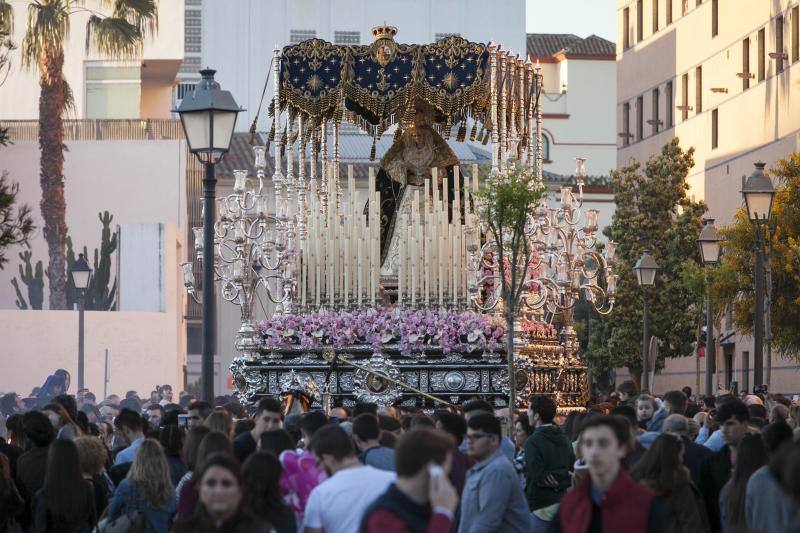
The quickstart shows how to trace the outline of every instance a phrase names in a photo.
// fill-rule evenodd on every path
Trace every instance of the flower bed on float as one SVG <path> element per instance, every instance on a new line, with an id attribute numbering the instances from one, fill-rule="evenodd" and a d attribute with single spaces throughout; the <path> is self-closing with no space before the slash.
<path id="1" fill-rule="evenodd" d="M 398 347 L 401 354 L 406 356 L 424 352 L 435 347 L 445 354 L 453 352 L 471 353 L 477 351 L 495 352 L 503 348 L 504 326 L 500 317 L 469 311 L 454 311 L 430 309 L 413 309 L 381 308 L 349 311 L 337 311 L 322 310 L 310 313 L 277 315 L 258 325 L 266 350 L 278 350 L 290 348 L 301 348 L 311 350 L 326 348 L 342 348 L 355 345 L 368 345 L 377 352 L 387 346 Z M 533 338 L 556 338 L 556 331 L 551 325 L 534 322 L 522 322 L 522 333 Z"/>

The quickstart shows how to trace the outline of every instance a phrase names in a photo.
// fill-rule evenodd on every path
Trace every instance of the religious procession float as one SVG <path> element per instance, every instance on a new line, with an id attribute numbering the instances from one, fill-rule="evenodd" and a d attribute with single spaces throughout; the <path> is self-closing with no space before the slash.
<path id="1" fill-rule="evenodd" d="M 232 194 L 216 199 L 215 273 L 223 298 L 241 307 L 241 326 L 234 344 L 238 354 L 230 368 L 237 393 L 249 405 L 265 395 L 284 397 L 287 411 L 363 402 L 428 409 L 456 405 L 479 396 L 501 409 L 513 399 L 522 408 L 531 393 L 553 394 L 565 410 L 581 408 L 588 398 L 587 370 L 579 355 L 571 311 L 582 296 L 601 313 L 609 313 L 615 298 L 614 243 L 606 243 L 603 254 L 596 252 L 597 210 L 582 210 L 583 172 L 580 160 L 575 185 L 562 188 L 560 202 L 550 208 L 546 198 L 530 213 L 526 235 L 537 254 L 514 327 L 513 354 L 508 354 L 498 281 L 502 270 L 492 258 L 492 246 L 476 192 L 512 163 L 533 170 L 541 181 L 541 69 L 493 44 L 480 44 L 452 35 L 431 44 L 397 44 L 395 28 L 384 24 L 373 29 L 375 40 L 371 45 L 337 45 L 315 38 L 276 51 L 271 68 L 275 95 L 268 109 L 273 123 L 266 146 L 254 146 L 255 177 L 236 170 Z M 393 136 L 392 146 L 368 172 L 366 192 L 357 188 L 353 167 L 340 164 L 340 128 L 353 124 L 372 137 L 372 160 L 376 143 L 384 134 Z M 490 145 L 491 168 L 463 167 L 447 142 L 454 135 L 456 140 Z M 264 321 L 254 318 L 255 303 L 267 297 L 276 311 Z M 184 263 L 184 282 L 191 293 L 194 289 L 191 263 Z M 274 173 L 266 175 L 267 157 L 274 158 Z M 198 237 L 195 252 L 205 253 Z M 551 324 L 557 314 L 559 331 Z"/>

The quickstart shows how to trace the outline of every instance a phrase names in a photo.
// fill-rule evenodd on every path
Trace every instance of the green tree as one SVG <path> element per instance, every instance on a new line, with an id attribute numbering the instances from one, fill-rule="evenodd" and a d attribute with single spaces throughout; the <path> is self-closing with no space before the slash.
<path id="1" fill-rule="evenodd" d="M 140 56 L 143 40 L 157 30 L 157 13 L 156 0 L 100 0 L 100 4 L 109 9 L 110 15 L 87 8 L 83 0 L 37 0 L 28 2 L 25 37 L 22 43 L 23 66 L 29 69 L 38 69 L 40 89 L 39 109 L 40 181 L 42 189 L 41 211 L 44 221 L 43 234 L 48 246 L 49 258 L 47 271 L 50 309 L 66 309 L 66 241 L 67 233 L 63 167 L 64 153 L 62 114 L 71 101 L 71 92 L 64 77 L 64 46 L 69 36 L 72 17 L 78 14 L 89 14 L 86 30 L 85 48 L 114 59 L 128 59 Z M 13 28 L 13 7 L 5 0 L 0 0 L 0 28 Z"/>
<path id="2" fill-rule="evenodd" d="M 768 231 L 765 239 L 767 248 L 771 248 L 772 292 L 771 312 L 773 344 L 782 355 L 790 355 L 797 358 L 800 351 L 800 250 L 800 153 L 790 153 L 788 158 L 780 160 L 769 172 L 778 190 L 774 199 L 770 223 L 775 231 L 771 239 Z M 720 230 L 725 252 L 714 274 L 712 289 L 716 309 L 732 308 L 733 321 L 736 328 L 744 333 L 751 333 L 754 326 L 754 289 L 755 231 L 744 210 L 740 209 L 729 226 Z"/>
<path id="3" fill-rule="evenodd" d="M 604 231 L 605 236 L 617 242 L 617 293 L 614 312 L 592 323 L 592 332 L 586 354 L 591 371 L 596 377 L 615 367 L 627 367 L 636 379 L 641 375 L 642 318 L 642 292 L 632 268 L 645 249 L 649 250 L 660 267 L 655 286 L 649 293 L 651 334 L 659 339 L 659 355 L 655 369 L 663 368 L 664 358 L 688 356 L 693 352 L 702 317 L 704 281 L 696 241 L 702 226 L 701 216 L 707 210 L 703 202 L 694 202 L 686 195 L 689 187 L 685 177 L 694 164 L 692 148 L 683 152 L 676 137 L 664 146 L 659 154 L 652 155 L 644 166 L 635 161 L 612 173 L 610 183 L 615 195 L 616 210 L 611 223 Z"/>
<path id="4" fill-rule="evenodd" d="M 9 180 L 7 172 L 3 171 L 0 175 L 0 271 L 8 260 L 5 252 L 8 247 L 21 245 L 28 246 L 28 240 L 35 228 L 28 204 L 17 205 L 17 196 L 19 192 L 19 184 Z"/>
<path id="5" fill-rule="evenodd" d="M 498 266 L 492 283 L 499 283 L 499 290 L 506 327 L 506 351 L 508 359 L 508 368 L 510 397 L 509 406 L 509 431 L 513 431 L 516 399 L 514 360 L 514 325 L 520 305 L 522 295 L 527 287 L 535 252 L 525 231 L 527 226 L 529 213 L 533 212 L 545 190 L 538 181 L 535 171 L 520 165 L 515 165 L 508 169 L 503 170 L 486 180 L 484 188 L 478 192 L 478 209 L 482 223 L 488 230 L 486 237 L 492 258 Z"/>

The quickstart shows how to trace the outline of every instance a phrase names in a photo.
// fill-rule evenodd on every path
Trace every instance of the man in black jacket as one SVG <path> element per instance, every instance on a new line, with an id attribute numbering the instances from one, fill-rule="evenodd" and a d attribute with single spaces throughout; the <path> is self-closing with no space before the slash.
<path id="1" fill-rule="evenodd" d="M 573 448 L 569 440 L 559 427 L 553 423 L 557 410 L 556 402 L 548 396 L 535 395 L 530 398 L 528 413 L 529 421 L 535 429 L 524 445 L 526 472 L 526 495 L 535 526 L 535 531 L 547 531 L 557 514 L 559 501 L 570 485 L 571 479 L 570 475 L 575 459 Z"/>
<path id="2" fill-rule="evenodd" d="M 735 451 L 747 431 L 747 423 L 749 419 L 749 413 L 744 403 L 738 399 L 733 399 L 719 407 L 716 418 L 719 422 L 723 439 L 725 445 L 718 451 L 713 453 L 704 460 L 700 468 L 700 484 L 699 488 L 704 498 L 711 528 L 713 532 L 721 531 L 721 522 L 719 506 L 719 499 L 721 490 L 730 477 L 732 465 L 731 456 Z"/>
<path id="3" fill-rule="evenodd" d="M 702 445 L 697 444 L 688 438 L 689 430 L 688 420 L 685 416 L 678 414 L 671 414 L 665 420 L 662 428 L 665 433 L 670 433 L 680 437 L 684 444 L 684 454 L 683 463 L 690 470 L 692 481 L 696 486 L 700 486 L 701 466 L 708 456 L 714 453 L 710 449 Z"/>
<path id="4" fill-rule="evenodd" d="M 31 442 L 32 446 L 29 450 L 20 456 L 17 462 L 17 475 L 18 485 L 22 490 L 23 496 L 29 503 L 32 499 L 34 494 L 43 486 L 47 463 L 48 450 L 51 443 L 55 438 L 55 431 L 48 417 L 39 411 L 30 411 L 23 416 L 23 429 L 27 439 Z"/>

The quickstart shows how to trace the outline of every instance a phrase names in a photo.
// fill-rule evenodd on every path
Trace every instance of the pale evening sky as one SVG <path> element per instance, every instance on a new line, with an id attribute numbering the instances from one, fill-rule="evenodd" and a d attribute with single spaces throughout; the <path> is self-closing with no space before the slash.
<path id="1" fill-rule="evenodd" d="M 526 0 L 526 32 L 531 33 L 571 33 L 583 37 L 594 34 L 614 42 L 616 41 L 616 0 Z"/>

